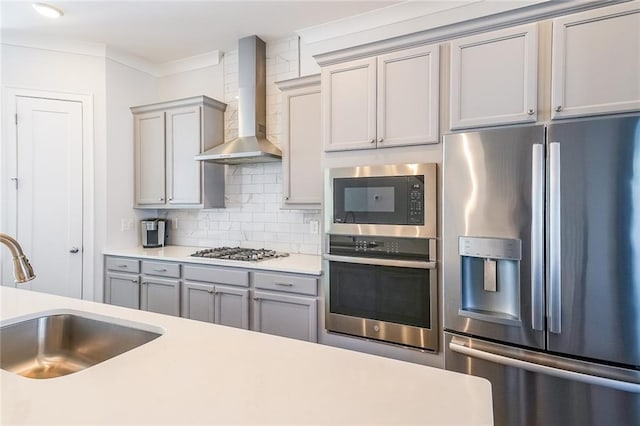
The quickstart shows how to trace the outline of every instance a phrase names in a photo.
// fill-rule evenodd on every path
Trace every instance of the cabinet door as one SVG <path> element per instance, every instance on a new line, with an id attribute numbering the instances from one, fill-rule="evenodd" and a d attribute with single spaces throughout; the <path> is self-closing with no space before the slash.
<path id="1" fill-rule="evenodd" d="M 256 291 L 254 295 L 254 330 L 262 332 L 302 340 L 317 342 L 317 298 L 300 297 Z"/>
<path id="2" fill-rule="evenodd" d="M 249 329 L 249 290 L 246 289 L 215 285 L 215 323 L 238 328 Z"/>
<path id="3" fill-rule="evenodd" d="M 537 23 L 517 27 L 459 39 L 451 42 L 451 88 L 450 113 L 451 129 L 456 129 L 514 123 L 533 122 L 537 121 L 537 62 L 538 56 Z"/>
<path id="4" fill-rule="evenodd" d="M 321 143 L 321 108 L 320 89 L 319 85 L 315 87 L 293 90 L 283 93 L 283 109 L 284 125 L 282 129 L 283 143 L 283 178 L 284 200 L 285 204 L 313 204 L 315 209 L 321 203 L 323 186 L 322 185 L 322 169 L 320 160 L 322 152 Z"/>
<path id="5" fill-rule="evenodd" d="M 185 281 L 182 286 L 181 305 L 182 306 L 181 313 L 182 317 L 202 321 L 213 323 L 215 321 L 214 312 L 214 285 L 202 284 Z"/>
<path id="6" fill-rule="evenodd" d="M 177 316 L 180 316 L 180 281 L 178 280 L 155 278 L 144 276 L 141 288 L 141 309 L 148 311 Z"/>
<path id="7" fill-rule="evenodd" d="M 134 114 L 135 165 L 136 193 L 136 205 L 163 205 L 165 201 L 165 116 L 163 111 Z"/>
<path id="8" fill-rule="evenodd" d="M 636 1 L 554 19 L 553 24 L 552 92 L 552 118 L 560 118 L 630 111 L 640 109 L 640 4 Z"/>
<path id="9" fill-rule="evenodd" d="M 439 89 L 439 51 L 437 45 L 431 45 L 378 56 L 377 67 L 377 147 L 431 143 L 437 143 L 439 139 L 438 127 Z"/>
<path id="10" fill-rule="evenodd" d="M 194 156 L 200 153 L 202 149 L 201 126 L 201 106 L 190 106 L 188 107 L 176 108 L 167 110 L 166 115 L 167 124 L 166 131 L 167 167 L 166 174 L 168 203 L 173 205 L 190 204 L 201 204 L 201 187 L 202 181 L 201 162 L 194 160 Z"/>
<path id="11" fill-rule="evenodd" d="M 322 70 L 323 127 L 324 149 L 328 151 L 363 149 L 375 147 L 376 133 L 376 58 L 370 58 L 327 67 Z"/>
<path id="12" fill-rule="evenodd" d="M 106 273 L 105 298 L 105 303 L 135 309 L 139 309 L 140 305 L 140 285 L 139 275 L 118 273 Z"/>

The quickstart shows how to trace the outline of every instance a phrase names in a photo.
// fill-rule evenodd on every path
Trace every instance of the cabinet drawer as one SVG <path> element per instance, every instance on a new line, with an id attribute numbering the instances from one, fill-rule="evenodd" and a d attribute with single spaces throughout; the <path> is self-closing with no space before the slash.
<path id="1" fill-rule="evenodd" d="M 179 278 L 180 276 L 180 265 L 176 263 L 157 262 L 147 261 L 142 261 L 142 271 L 144 274 L 151 275 L 168 277 Z"/>
<path id="2" fill-rule="evenodd" d="M 248 287 L 249 285 L 249 272 L 225 268 L 186 265 L 183 267 L 184 273 L 184 279 L 189 280 L 211 283 L 216 283 Z"/>
<path id="3" fill-rule="evenodd" d="M 255 273 L 255 288 L 262 289 L 273 290 L 277 291 L 312 295 L 317 295 L 317 279 L 315 278 L 280 274 L 257 272 L 259 273 Z"/>
<path id="4" fill-rule="evenodd" d="M 108 270 L 125 272 L 136 273 L 140 273 L 140 263 L 138 259 L 123 258 L 115 257 L 106 257 L 106 267 Z"/>

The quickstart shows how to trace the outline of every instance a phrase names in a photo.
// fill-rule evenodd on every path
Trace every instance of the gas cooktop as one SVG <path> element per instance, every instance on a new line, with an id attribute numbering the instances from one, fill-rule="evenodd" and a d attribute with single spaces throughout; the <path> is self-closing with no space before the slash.
<path id="1" fill-rule="evenodd" d="M 273 250 L 261 249 L 255 249 L 236 247 L 220 247 L 216 248 L 210 248 L 197 251 L 189 256 L 215 259 L 245 261 L 258 261 L 290 256 L 289 253 L 277 252 Z"/>

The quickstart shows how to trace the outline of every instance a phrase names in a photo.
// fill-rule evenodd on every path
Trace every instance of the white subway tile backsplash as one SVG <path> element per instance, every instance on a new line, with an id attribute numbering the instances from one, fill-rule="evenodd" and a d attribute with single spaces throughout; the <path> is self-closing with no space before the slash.
<path id="1" fill-rule="evenodd" d="M 266 248 L 286 252 L 320 255 L 320 235 L 310 233 L 310 220 L 320 221 L 320 210 L 283 210 L 282 197 L 282 163 L 274 162 L 227 166 L 226 181 L 226 208 L 207 210 L 177 210 L 168 212 L 167 218 L 178 218 L 178 229 L 169 229 L 170 244 L 205 247 L 236 246 L 255 248 Z M 299 45 L 298 36 L 268 43 L 266 47 L 267 67 L 266 75 L 267 85 L 267 137 L 272 143 L 279 145 L 281 114 L 281 93 L 273 82 L 299 77 Z M 238 136 L 238 51 L 226 52 L 223 59 L 224 91 L 224 101 L 227 105 L 224 130 L 225 141 L 230 141 Z"/>

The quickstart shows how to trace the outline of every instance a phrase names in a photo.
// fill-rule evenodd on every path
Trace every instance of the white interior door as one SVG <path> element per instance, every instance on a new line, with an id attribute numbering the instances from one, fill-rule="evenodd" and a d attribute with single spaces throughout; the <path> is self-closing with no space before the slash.
<path id="1" fill-rule="evenodd" d="M 43 292 L 78 298 L 82 298 L 83 186 L 83 108 L 81 102 L 16 96 L 17 125 L 16 168 L 17 172 L 16 217 L 16 237 L 21 244 L 34 269 L 36 279 L 20 286 Z"/>

